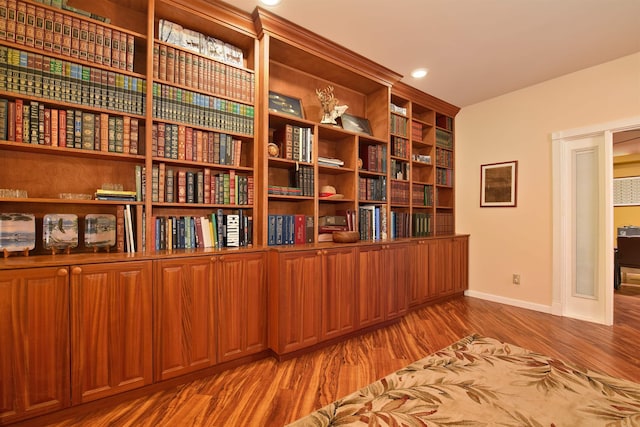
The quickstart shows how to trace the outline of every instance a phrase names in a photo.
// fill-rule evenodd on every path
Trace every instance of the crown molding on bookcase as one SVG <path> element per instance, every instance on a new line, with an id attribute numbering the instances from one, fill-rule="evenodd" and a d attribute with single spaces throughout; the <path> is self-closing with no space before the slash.
<path id="1" fill-rule="evenodd" d="M 237 36 L 233 36 L 233 32 L 238 32 L 241 36 L 254 39 L 257 37 L 252 16 L 248 13 L 241 10 L 229 4 L 222 2 L 216 2 L 214 3 L 203 0 L 172 0 L 168 1 L 160 0 L 150 0 L 155 2 L 156 11 L 160 5 L 164 3 L 170 8 L 173 15 L 184 15 L 184 22 L 191 22 L 199 20 L 207 20 L 217 26 L 225 28 L 229 30 L 228 38 L 224 41 L 234 43 Z M 194 28 L 204 34 L 209 34 L 206 28 Z"/>
<path id="2" fill-rule="evenodd" d="M 398 82 L 392 86 L 392 93 L 406 99 L 410 99 L 413 103 L 430 108 L 448 116 L 453 117 L 459 112 L 460 108 L 443 100 L 423 92 L 403 82 Z"/>
<path id="3" fill-rule="evenodd" d="M 283 42 L 291 48 L 306 52 L 311 55 L 322 58 L 326 64 L 332 64 L 343 69 L 347 69 L 360 76 L 360 81 L 364 76 L 380 85 L 391 86 L 402 78 L 400 74 L 370 60 L 296 24 L 259 7 L 253 11 L 253 17 L 258 38 L 262 39 L 267 34 Z M 275 56 L 269 56 L 278 62 L 287 63 L 284 53 L 282 58 Z M 298 64 L 294 66 L 301 69 L 310 68 L 314 65 Z"/>

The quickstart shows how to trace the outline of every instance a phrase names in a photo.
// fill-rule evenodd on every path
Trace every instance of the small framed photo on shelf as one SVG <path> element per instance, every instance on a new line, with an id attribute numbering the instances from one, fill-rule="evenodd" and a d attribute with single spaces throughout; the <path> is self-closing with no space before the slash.
<path id="1" fill-rule="evenodd" d="M 4 252 L 5 258 L 9 252 L 22 252 L 28 255 L 28 251 L 35 248 L 35 237 L 36 233 L 35 218 L 34 214 L 22 213 L 0 213 L 0 251 Z"/>
<path id="2" fill-rule="evenodd" d="M 304 119 L 304 114 L 301 99 L 295 98 L 274 92 L 270 91 L 269 94 L 269 110 L 275 112 L 291 115 L 299 118 Z"/>
<path id="3" fill-rule="evenodd" d="M 481 186 L 480 207 L 516 207 L 517 203 L 517 161 L 505 162 L 481 165 Z"/>
<path id="4" fill-rule="evenodd" d="M 344 113 L 340 117 L 341 122 L 343 129 L 354 132 L 366 134 L 372 136 L 372 133 L 369 120 L 365 118 L 359 117 Z"/>
<path id="5" fill-rule="evenodd" d="M 109 248 L 115 245 L 116 241 L 116 216 L 109 214 L 87 214 L 85 217 L 85 231 L 84 235 L 85 239 L 85 246 L 94 248 Z"/>
<path id="6" fill-rule="evenodd" d="M 46 214 L 43 218 L 43 241 L 45 249 L 59 250 L 66 250 L 78 247 L 78 217 L 74 214 Z"/>

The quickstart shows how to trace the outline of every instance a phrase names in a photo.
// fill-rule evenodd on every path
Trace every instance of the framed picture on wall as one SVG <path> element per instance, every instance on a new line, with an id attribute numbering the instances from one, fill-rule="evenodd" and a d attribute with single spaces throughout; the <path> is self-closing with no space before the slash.
<path id="1" fill-rule="evenodd" d="M 517 203 L 517 161 L 505 162 L 481 165 L 481 184 L 480 207 L 516 207 Z"/>

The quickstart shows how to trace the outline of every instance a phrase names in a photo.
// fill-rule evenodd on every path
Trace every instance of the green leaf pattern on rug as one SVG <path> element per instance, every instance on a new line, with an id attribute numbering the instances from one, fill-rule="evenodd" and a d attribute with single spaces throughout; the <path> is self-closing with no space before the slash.
<path id="1" fill-rule="evenodd" d="M 640 426 L 640 384 L 606 376 L 509 344 L 502 343 L 492 338 L 471 335 L 449 346 L 324 407 L 293 423 L 289 427 L 344 426 L 512 426 L 516 427 L 571 426 Z"/>

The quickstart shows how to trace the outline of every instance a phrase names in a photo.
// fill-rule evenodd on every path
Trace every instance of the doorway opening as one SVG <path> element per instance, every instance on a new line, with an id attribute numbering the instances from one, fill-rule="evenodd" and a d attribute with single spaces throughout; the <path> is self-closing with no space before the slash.
<path id="1" fill-rule="evenodd" d="M 633 238 L 632 242 L 637 238 L 640 244 L 640 197 L 636 197 L 635 191 L 636 183 L 640 183 L 640 128 L 613 133 L 613 166 L 614 188 L 614 247 L 616 247 L 616 262 L 619 258 L 619 236 L 628 241 Z M 636 254 L 633 246 L 623 245 L 626 252 L 622 254 L 622 261 L 625 266 L 620 267 L 616 279 L 614 307 L 614 322 L 616 318 L 618 295 L 638 298 L 640 301 L 640 269 L 633 266 L 626 266 L 627 259 L 636 260 L 640 265 L 640 250 Z M 615 185 L 616 179 L 620 186 Z"/>
<path id="2" fill-rule="evenodd" d="M 610 123 L 552 133 L 553 171 L 553 293 L 552 310 L 554 314 L 609 325 L 613 324 L 614 239 L 613 214 L 613 134 L 640 128 L 640 115 L 633 118 Z"/>

